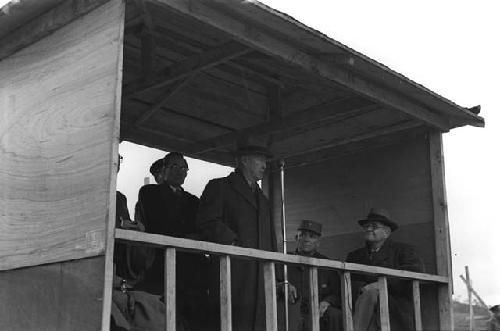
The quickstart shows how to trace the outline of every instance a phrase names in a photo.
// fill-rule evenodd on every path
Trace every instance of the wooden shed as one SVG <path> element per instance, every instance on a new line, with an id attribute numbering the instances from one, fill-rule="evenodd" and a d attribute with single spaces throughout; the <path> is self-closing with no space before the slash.
<path id="1" fill-rule="evenodd" d="M 124 140 L 164 150 L 177 150 L 191 157 L 227 165 L 232 164 L 231 152 L 237 139 L 248 135 L 269 145 L 275 156 L 263 185 L 273 203 L 276 228 L 280 228 L 280 188 L 276 160 L 283 159 L 286 165 L 287 237 L 292 238 L 300 218 L 316 219 L 324 224 L 323 253 L 341 261 L 348 252 L 362 244 L 356 220 L 365 215 L 372 205 L 388 209 L 402 226 L 394 236 L 417 247 L 429 274 L 446 278 L 439 286 L 422 286 L 423 330 L 451 330 L 451 262 L 441 134 L 464 125 L 484 126 L 483 118 L 342 44 L 256 1 L 232 0 L 43 0 L 18 0 L 5 5 L 0 12 L 0 264 L 0 330 L 106 330 L 109 326 L 115 210 L 116 172 L 119 142 Z"/>

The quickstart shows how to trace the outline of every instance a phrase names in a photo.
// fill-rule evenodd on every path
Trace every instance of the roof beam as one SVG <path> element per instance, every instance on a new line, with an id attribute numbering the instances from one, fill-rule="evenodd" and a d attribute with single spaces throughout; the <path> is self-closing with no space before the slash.
<path id="1" fill-rule="evenodd" d="M 404 121 L 375 129 L 371 130 L 367 132 L 360 133 L 350 136 L 341 138 L 337 138 L 328 142 L 320 144 L 316 146 L 312 146 L 306 150 L 298 151 L 281 155 L 279 156 L 283 158 L 287 158 L 294 157 L 300 155 L 313 155 L 320 151 L 353 143 L 367 140 L 381 136 L 386 135 L 393 134 L 399 132 L 417 128 L 423 125 L 419 123 L 412 120 L 410 121 Z"/>
<path id="2" fill-rule="evenodd" d="M 374 109 L 374 105 L 366 100 L 355 98 L 344 98 L 331 101 L 310 107 L 304 110 L 296 112 L 277 121 L 272 121 L 243 129 L 236 132 L 225 134 L 199 142 L 194 144 L 192 151 L 196 154 L 202 154 L 212 150 L 231 145 L 241 136 L 259 136 L 272 134 L 284 130 L 293 130 L 319 121 L 330 120 L 340 120 L 343 118 L 365 113 Z"/>
<path id="3" fill-rule="evenodd" d="M 428 125 L 441 131 L 449 131 L 450 123 L 446 118 L 435 113 L 429 109 L 418 104 L 401 94 L 371 81 L 340 66 L 329 63 L 303 51 L 289 42 L 280 39 L 272 35 L 261 28 L 247 23 L 235 15 L 229 15 L 211 7 L 206 2 L 185 0 L 157 0 L 157 2 L 177 12 L 197 19 L 227 33 L 237 40 L 264 53 L 282 60 L 317 76 L 321 77 L 324 82 L 340 85 L 362 96 L 370 99 L 380 104 L 404 113 Z M 224 6 L 224 0 L 217 1 L 217 6 Z M 250 2 L 247 6 L 254 6 Z"/>
<path id="4" fill-rule="evenodd" d="M 75 0 L 70 0 L 63 2 L 10 33 L 0 40 L 0 60 L 1 60 L 18 51 L 43 38 L 58 29 L 68 24 L 74 20 L 84 15 L 110 0 L 89 0 L 85 1 Z"/>
<path id="5" fill-rule="evenodd" d="M 125 86 L 123 93 L 125 97 L 129 98 L 138 94 L 152 89 L 159 88 L 178 80 L 197 73 L 201 71 L 245 54 L 253 50 L 239 43 L 233 42 L 229 42 L 223 45 L 210 49 L 203 53 L 192 56 L 163 70 L 157 77 L 154 77 L 152 83 L 146 83 L 141 79 L 138 80 Z"/>

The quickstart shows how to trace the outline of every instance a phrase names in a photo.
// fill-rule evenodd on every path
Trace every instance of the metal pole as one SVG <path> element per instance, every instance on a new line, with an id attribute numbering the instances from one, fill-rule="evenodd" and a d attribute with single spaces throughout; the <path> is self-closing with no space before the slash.
<path id="1" fill-rule="evenodd" d="M 469 331 L 473 331 L 475 330 L 474 319 L 474 314 L 472 302 L 472 294 L 471 290 L 472 286 L 469 274 L 469 271 L 468 266 L 465 266 L 466 279 L 467 285 L 468 296 L 469 312 L 469 317 L 470 321 L 469 326 Z"/>
<path id="2" fill-rule="evenodd" d="M 283 254 L 287 254 L 286 226 L 285 207 L 285 194 L 284 187 L 285 189 L 284 180 L 284 161 L 282 158 L 279 162 L 280 172 L 281 194 L 281 211 L 283 246 Z M 285 304 L 284 302 L 285 312 L 285 331 L 289 331 L 289 324 L 288 289 L 289 285 L 288 283 L 287 266 L 288 265 L 284 264 L 284 298 Z"/>

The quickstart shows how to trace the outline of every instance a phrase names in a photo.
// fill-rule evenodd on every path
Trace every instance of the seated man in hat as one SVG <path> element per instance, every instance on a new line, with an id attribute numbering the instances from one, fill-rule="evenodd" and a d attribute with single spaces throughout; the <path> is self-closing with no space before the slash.
<path id="1" fill-rule="evenodd" d="M 318 284 L 320 323 L 320 331 L 340 331 L 343 329 L 341 307 L 341 292 L 340 276 L 336 271 L 323 269 L 318 271 Z M 294 303 L 300 303 L 301 320 L 297 331 L 307 331 L 311 329 L 311 325 L 309 307 L 309 281 L 308 268 L 298 265 L 293 265 L 288 267 L 289 292 L 289 302 Z M 320 241 L 322 225 L 320 223 L 309 220 L 302 220 L 298 228 L 298 232 L 296 236 L 297 242 L 297 247 L 294 254 L 323 259 L 329 259 L 318 252 Z"/>
<path id="2" fill-rule="evenodd" d="M 492 315 L 489 321 L 488 320 L 487 329 L 489 331 L 500 331 L 500 305 L 493 305 L 489 310 L 491 311 Z"/>
<path id="3" fill-rule="evenodd" d="M 365 246 L 348 254 L 346 261 L 347 262 L 418 272 L 424 272 L 423 264 L 412 246 L 403 243 L 392 241 L 389 236 L 398 229 L 398 225 L 385 210 L 372 208 L 365 219 L 358 221 L 364 232 Z M 378 315 L 378 285 L 376 276 L 356 274 L 352 276 L 353 299 L 355 299 L 354 326 L 355 331 L 378 330 L 380 322 Z M 414 330 L 411 284 L 400 279 L 388 279 L 389 306 L 391 330 Z"/>

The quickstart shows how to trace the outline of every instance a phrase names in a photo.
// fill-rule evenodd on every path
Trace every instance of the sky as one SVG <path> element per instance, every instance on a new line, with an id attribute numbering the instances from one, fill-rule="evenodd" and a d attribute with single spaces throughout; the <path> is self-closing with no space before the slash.
<path id="1" fill-rule="evenodd" d="M 456 129 L 444 135 L 445 164 L 453 263 L 455 298 L 466 299 L 466 288 L 458 276 L 464 273 L 465 264 L 469 266 L 474 287 L 488 305 L 500 304 L 500 286 L 498 280 L 500 273 L 500 258 L 494 254 L 498 249 L 500 211 L 496 209 L 499 196 L 497 192 L 500 185 L 498 142 L 500 138 L 500 102 L 498 98 L 500 73 L 500 21 L 498 17 L 500 3 L 496 1 L 427 0 L 413 1 L 303 0 L 265 0 L 265 4 L 283 12 L 383 64 L 462 106 L 469 107 L 481 104 L 481 114 L 486 120 L 486 128 L 467 127 Z M 143 183 L 143 177 L 148 174 L 149 165 L 158 158 L 164 156 L 163 152 L 123 142 L 119 150 L 125 157 L 118 179 L 118 188 L 129 197 L 129 206 L 133 206 L 138 189 Z M 203 161 L 191 160 L 189 168 L 205 171 L 191 171 L 185 185 L 187 190 L 199 196 L 208 179 L 226 175 L 231 169 L 214 165 L 207 166 Z M 8 1 L 0 0 L 0 6 Z"/>

